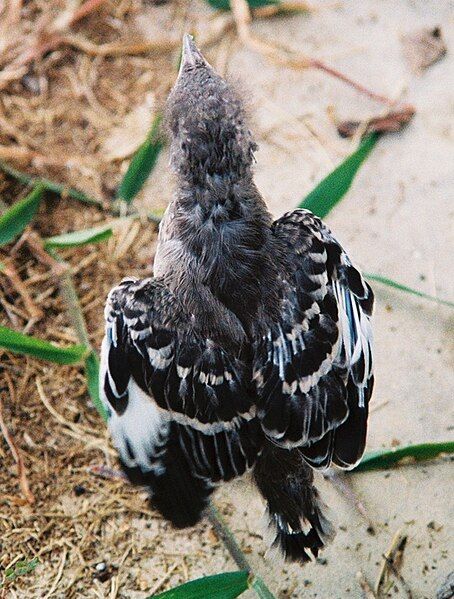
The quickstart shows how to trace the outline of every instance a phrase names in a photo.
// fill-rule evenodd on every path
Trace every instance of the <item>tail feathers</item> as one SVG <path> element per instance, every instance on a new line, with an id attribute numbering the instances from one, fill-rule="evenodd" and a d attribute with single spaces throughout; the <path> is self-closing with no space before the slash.
<path id="1" fill-rule="evenodd" d="M 181 448 L 178 436 L 172 431 L 167 442 L 160 467 L 149 471 L 144 471 L 138 467 L 130 467 L 122 462 L 122 467 L 130 481 L 134 484 L 146 487 L 150 493 L 150 504 L 177 528 L 183 528 L 195 525 L 201 518 L 204 510 L 208 503 L 208 499 L 214 488 L 208 480 L 195 474 L 184 453 Z"/>
<path id="2" fill-rule="evenodd" d="M 281 514 L 269 513 L 270 526 L 275 531 L 275 537 L 272 543 L 272 546 L 279 549 L 283 555 L 286 561 L 299 562 L 304 563 L 311 560 L 311 554 L 315 559 L 320 551 L 327 543 L 333 539 L 335 533 L 332 525 L 329 520 L 325 517 L 320 508 L 321 503 L 317 498 L 317 502 L 314 506 L 314 512 L 307 516 L 302 516 L 297 528 L 293 528 L 285 518 Z"/>
<path id="3" fill-rule="evenodd" d="M 257 460 L 254 470 L 255 481 L 262 495 L 266 501 L 270 527 L 273 533 L 272 546 L 280 549 L 286 560 L 304 563 L 317 556 L 319 551 L 334 535 L 334 529 L 323 513 L 325 507 L 319 497 L 318 491 L 313 484 L 313 472 L 298 449 L 286 450 L 268 442 Z"/>
<path id="4" fill-rule="evenodd" d="M 183 475 L 183 472 L 174 472 L 171 476 L 164 474 L 156 479 L 156 484 L 155 491 L 151 499 L 152 505 L 167 519 L 177 528 L 183 528 L 195 525 L 201 519 L 202 514 L 208 503 L 208 498 L 214 488 L 205 479 L 188 476 Z M 189 474 L 187 468 L 185 474 Z"/>

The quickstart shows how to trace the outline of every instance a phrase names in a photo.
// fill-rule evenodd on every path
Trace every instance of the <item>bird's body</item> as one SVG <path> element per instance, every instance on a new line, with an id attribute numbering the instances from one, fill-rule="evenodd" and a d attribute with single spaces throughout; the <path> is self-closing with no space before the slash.
<path id="1" fill-rule="evenodd" d="M 367 407 L 373 386 L 370 323 L 373 294 L 327 227 L 309 211 L 297 210 L 273 222 L 252 180 L 252 162 L 255 145 L 245 124 L 242 104 L 226 83 L 209 66 L 188 37 L 179 78 L 169 100 L 168 123 L 172 138 L 172 164 L 177 176 L 177 191 L 161 224 L 153 278 L 143 280 L 127 279 L 110 292 L 106 308 L 106 334 L 102 349 L 101 394 L 110 414 L 109 426 L 126 472 L 133 482 L 149 487 L 153 504 L 179 528 L 198 522 L 215 483 L 237 477 L 252 468 L 255 482 L 267 502 L 271 525 L 275 527 L 277 543 L 289 559 L 306 561 L 308 548 L 315 556 L 333 529 L 323 516 L 311 468 L 324 468 L 333 463 L 345 469 L 354 466 L 363 454 L 367 425 Z"/>

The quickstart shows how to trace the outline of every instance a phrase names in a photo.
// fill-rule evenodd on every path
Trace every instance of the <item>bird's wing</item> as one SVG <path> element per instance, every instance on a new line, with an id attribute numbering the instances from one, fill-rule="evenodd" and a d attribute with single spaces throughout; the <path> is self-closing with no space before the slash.
<path id="1" fill-rule="evenodd" d="M 158 279 L 126 279 L 110 292 L 105 310 L 106 330 L 101 353 L 100 392 L 109 414 L 109 426 L 123 463 L 128 468 L 145 473 L 164 472 L 169 445 L 178 446 L 191 468 L 196 474 L 212 481 L 230 478 L 245 471 L 254 461 L 257 451 L 255 440 L 258 435 L 252 391 L 247 389 L 244 364 L 210 340 L 201 338 L 192 328 L 192 320 L 174 294 Z"/>
<path id="2" fill-rule="evenodd" d="M 266 435 L 277 444 L 284 447 L 299 447 L 307 461 L 314 467 L 326 467 L 332 462 L 344 468 L 354 467 L 364 451 L 367 425 L 368 405 L 373 385 L 370 317 L 373 305 L 373 293 L 326 226 L 309 211 L 297 210 L 284 216 L 273 223 L 273 233 L 283 243 L 288 261 L 287 273 L 282 275 L 284 292 L 281 321 L 271 325 L 257 337 L 255 347 L 254 378 L 260 399 L 258 414 Z"/>

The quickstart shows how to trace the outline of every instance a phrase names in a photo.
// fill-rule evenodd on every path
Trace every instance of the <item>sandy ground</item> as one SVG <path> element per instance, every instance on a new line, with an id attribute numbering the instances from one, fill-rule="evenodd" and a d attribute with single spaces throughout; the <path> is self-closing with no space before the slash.
<path id="1" fill-rule="evenodd" d="M 260 32 L 272 36 L 287 35 L 292 47 L 314 51 L 361 81 L 391 96 L 404 90 L 404 97 L 415 104 L 418 114 L 409 128 L 400 134 L 383 139 L 363 169 L 346 199 L 326 219 L 352 256 L 365 270 L 380 272 L 419 289 L 448 298 L 454 296 L 452 256 L 454 251 L 453 173 L 454 59 L 453 52 L 419 78 L 412 76 L 402 58 L 398 36 L 416 27 L 442 24 L 449 49 L 454 45 L 452 2 L 342 2 L 339 11 L 322 13 L 308 20 L 301 16 L 281 20 L 278 27 L 261 22 Z M 371 582 L 376 578 L 379 560 L 395 532 L 405 525 L 409 535 L 402 573 L 416 597 L 433 597 L 440 582 L 454 566 L 453 466 L 448 463 L 351 476 L 354 488 L 363 499 L 379 531 L 370 537 L 360 517 L 324 483 L 325 497 L 341 527 L 333 544 L 323 555 L 328 563 L 285 567 L 259 558 L 264 543 L 254 543 L 251 558 L 275 590 L 288 589 L 290 597 L 344 598 L 361 596 L 354 574 L 361 568 Z M 375 333 L 377 366 L 374 404 L 378 409 L 371 414 L 368 448 L 376 448 L 396 440 L 405 443 L 452 438 L 453 394 L 453 316 L 450 310 L 396 294 L 376 285 Z M 259 113 L 259 132 L 270 128 L 280 147 L 268 141 L 260 141 L 256 179 L 275 215 L 291 208 L 329 167 L 326 153 L 311 141 L 302 141 L 292 121 L 308 121 L 327 136 L 329 157 L 337 159 L 331 148 L 342 147 L 326 120 L 326 107 L 333 105 L 340 117 L 349 118 L 375 108 L 340 83 L 315 72 L 291 73 L 276 68 L 262 69 L 261 60 L 242 49 L 229 65 L 256 89 L 267 99 Z M 235 505 L 243 505 L 244 527 L 256 532 L 260 505 L 252 491 L 240 484 L 241 493 L 226 492 Z M 442 527 L 437 533 L 427 526 L 432 520 Z M 231 520 L 232 528 L 238 528 L 236 513 Z M 392 592 L 392 596 L 406 596 L 403 591 Z M 292 114 L 291 122 L 283 110 Z"/>
<path id="2" fill-rule="evenodd" d="M 294 16 L 256 23 L 255 30 L 268 39 L 284 39 L 293 48 L 317 55 L 379 92 L 413 102 L 418 112 L 412 124 L 402 133 L 382 139 L 364 167 L 347 197 L 326 219 L 357 263 L 367 271 L 385 274 L 408 285 L 445 298 L 454 297 L 452 256 L 454 252 L 453 170 L 454 130 L 454 36 L 452 2 L 366 1 L 340 2 L 338 11 L 324 11 L 310 17 Z M 262 503 L 250 485 L 241 481 L 219 491 L 219 498 L 234 507 L 228 522 L 250 550 L 250 560 L 280 597 L 312 597 L 336 599 L 362 596 L 354 576 L 361 569 L 372 584 L 377 576 L 381 557 L 396 532 L 404 526 L 410 535 L 401 572 L 416 598 L 431 598 L 454 566 L 453 466 L 451 462 L 402 467 L 393 471 L 351 475 L 352 486 L 363 499 L 378 529 L 375 537 L 367 533 L 364 521 L 327 482 L 319 483 L 339 530 L 334 543 L 322 554 L 327 563 L 312 563 L 303 568 L 262 557 L 267 545 L 255 535 L 261 532 Z M 341 83 L 318 72 L 295 72 L 265 63 L 264 59 L 243 48 L 233 47 L 227 73 L 244 80 L 252 91 L 252 108 L 260 149 L 257 156 L 256 180 L 273 213 L 277 216 L 292 208 L 348 149 L 348 142 L 340 141 L 327 117 L 327 108 L 332 105 L 340 118 L 351 118 L 376 113 L 377 106 Z M 368 448 L 452 438 L 454 364 L 453 311 L 391 291 L 376 284 L 375 324 L 377 379 Z M 420 27 L 441 24 L 448 48 L 448 56 L 419 77 L 412 75 L 401 54 L 400 35 Z M 310 135 L 305 122 L 320 134 L 322 145 Z M 407 596 L 401 586 L 392 589 L 390 596 Z M 212 563 L 208 570 L 215 572 L 219 564 Z M 199 564 L 201 573 L 207 571 L 207 564 Z"/>
<path id="3" fill-rule="evenodd" d="M 418 114 L 406 131 L 381 139 L 355 181 L 352 190 L 326 220 L 357 263 L 366 270 L 387 275 L 406 284 L 447 299 L 454 298 L 452 258 L 454 254 L 454 211 L 452 206 L 454 131 L 454 3 L 443 0 L 340 0 L 336 8 L 309 15 L 295 15 L 254 22 L 254 30 L 265 38 L 284 41 L 295 49 L 317 56 L 377 91 L 414 103 Z M 453 466 L 449 460 L 381 472 L 351 475 L 352 485 L 365 504 L 378 532 L 373 536 L 366 531 L 367 524 L 339 493 L 320 477 L 320 488 L 338 529 L 337 537 L 318 562 L 304 566 L 288 565 L 264 555 L 267 546 L 263 538 L 263 503 L 246 479 L 223 487 L 215 497 L 252 563 L 279 599 L 314 597 L 325 599 L 361 598 L 362 594 L 355 576 L 360 569 L 373 585 L 383 554 L 397 530 L 404 527 L 409 536 L 401 571 L 415 598 L 435 598 L 436 589 L 454 568 Z M 335 79 L 316 71 L 292 71 L 274 65 L 228 39 L 207 55 L 213 64 L 233 77 L 241 79 L 249 89 L 253 125 L 260 147 L 257 157 L 256 180 L 275 216 L 295 207 L 313 185 L 350 151 L 350 141 L 340 140 L 326 112 L 331 105 L 340 118 L 367 117 L 383 109 Z M 377 286 L 375 322 L 377 377 L 368 448 L 453 438 L 454 326 L 453 310 Z M 104 524 L 112 539 L 111 554 L 118 535 L 129 535 L 140 549 L 126 556 L 118 597 L 144 599 L 161 580 L 160 590 L 201 575 L 236 569 L 231 559 L 206 522 L 189 531 L 173 531 L 156 517 L 122 510 L 115 519 Z M 400 34 L 425 26 L 441 25 L 448 48 L 447 56 L 419 77 L 412 74 L 401 55 Z M 151 180 L 137 201 L 142 207 L 164 205 L 172 193 L 165 151 Z M 57 591 L 53 597 L 111 597 L 110 584 L 87 580 L 84 593 L 74 589 L 70 595 Z M 109 547 L 98 546 L 89 557 L 94 562 L 109 559 Z M 76 509 L 86 504 L 71 495 L 60 500 Z M 408 597 L 401 584 L 392 588 L 389 597 Z M 109 482 L 96 482 L 102 506 L 102 492 L 109 494 Z M 165 559 L 181 560 L 173 574 L 167 568 Z M 37 569 L 38 576 L 46 576 L 45 565 Z M 52 559 L 60 559 L 60 547 Z"/>

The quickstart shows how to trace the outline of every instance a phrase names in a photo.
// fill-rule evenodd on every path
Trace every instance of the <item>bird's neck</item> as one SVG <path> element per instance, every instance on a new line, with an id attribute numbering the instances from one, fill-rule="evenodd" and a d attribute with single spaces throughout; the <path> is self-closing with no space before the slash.
<path id="1" fill-rule="evenodd" d="M 160 238 L 155 265 L 155 273 L 164 277 L 172 288 L 185 295 L 187 303 L 197 304 L 203 299 L 202 306 L 194 305 L 194 312 L 198 309 L 209 310 L 209 296 L 238 317 L 245 328 L 257 316 L 257 312 L 264 307 L 276 284 L 276 254 L 275 241 L 270 228 L 272 219 L 251 178 L 242 179 L 234 183 L 218 177 L 211 179 L 206 186 L 193 186 L 181 183 L 175 198 L 169 208 L 160 229 Z"/>

